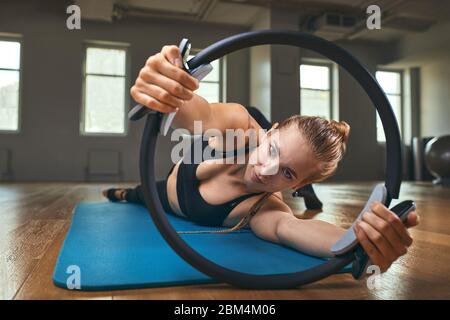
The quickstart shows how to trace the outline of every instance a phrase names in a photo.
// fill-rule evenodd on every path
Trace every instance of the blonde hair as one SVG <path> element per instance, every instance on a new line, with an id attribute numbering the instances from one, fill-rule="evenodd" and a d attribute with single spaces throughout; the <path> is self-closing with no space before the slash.
<path id="1" fill-rule="evenodd" d="M 288 118 L 281 123 L 279 129 L 293 125 L 296 125 L 307 142 L 309 143 L 316 158 L 320 163 L 320 169 L 315 172 L 307 178 L 307 181 L 303 181 L 305 184 L 322 181 L 334 174 L 337 168 L 338 163 L 344 156 L 350 131 L 350 127 L 346 122 L 342 121 L 338 122 L 334 120 L 330 121 L 318 116 L 305 116 L 295 115 Z"/>

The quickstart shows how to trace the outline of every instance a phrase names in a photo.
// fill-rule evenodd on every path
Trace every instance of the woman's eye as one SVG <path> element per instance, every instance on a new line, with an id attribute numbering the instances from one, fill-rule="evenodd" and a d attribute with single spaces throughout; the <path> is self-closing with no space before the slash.
<path id="1" fill-rule="evenodd" d="M 292 177 L 292 176 L 289 170 L 288 169 L 284 169 L 283 172 L 283 174 L 286 178 L 291 179 Z"/>

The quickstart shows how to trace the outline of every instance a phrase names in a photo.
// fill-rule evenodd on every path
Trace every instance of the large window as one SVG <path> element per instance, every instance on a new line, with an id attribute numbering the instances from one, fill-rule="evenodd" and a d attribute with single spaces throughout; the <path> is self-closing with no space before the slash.
<path id="1" fill-rule="evenodd" d="M 127 50 L 122 47 L 110 47 L 88 46 L 85 53 L 83 103 L 83 114 L 81 126 L 81 134 L 125 134 L 126 128 L 126 120 L 127 98 L 126 90 L 127 84 Z"/>
<path id="2" fill-rule="evenodd" d="M 327 119 L 332 119 L 332 110 L 331 79 L 331 66 L 326 64 L 300 64 L 300 110 L 301 115 L 312 115 L 325 117 Z"/>
<path id="3" fill-rule="evenodd" d="M 401 72 L 397 71 L 376 71 L 376 78 L 382 88 L 391 104 L 399 126 L 401 132 L 402 130 L 402 87 L 402 76 Z M 377 142 L 385 142 L 385 136 L 380 117 L 377 115 L 376 123 L 377 127 Z"/>
<path id="4" fill-rule="evenodd" d="M 224 57 L 211 62 L 213 69 L 201 82 L 199 89 L 195 93 L 200 96 L 206 99 L 209 103 L 222 102 L 224 97 L 223 74 L 222 70 L 224 69 Z M 188 59 L 189 60 L 195 56 L 190 55 Z"/>
<path id="5" fill-rule="evenodd" d="M 4 40 L 0 40 L 0 131 L 19 131 L 19 126 L 20 76 L 20 61 L 21 43 L 17 41 Z"/>

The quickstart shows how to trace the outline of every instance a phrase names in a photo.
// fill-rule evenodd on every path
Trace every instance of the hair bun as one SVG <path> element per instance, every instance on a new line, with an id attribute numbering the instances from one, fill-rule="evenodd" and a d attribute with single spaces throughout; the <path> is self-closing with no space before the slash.
<path id="1" fill-rule="evenodd" d="M 331 120 L 330 123 L 331 127 L 340 135 L 343 142 L 346 144 L 350 133 L 350 126 L 347 122 L 343 121 L 337 122 L 339 121 Z"/>

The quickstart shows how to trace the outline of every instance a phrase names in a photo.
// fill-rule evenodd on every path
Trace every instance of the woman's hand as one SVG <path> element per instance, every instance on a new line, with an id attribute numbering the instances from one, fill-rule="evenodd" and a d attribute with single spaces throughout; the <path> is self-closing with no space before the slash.
<path id="1" fill-rule="evenodd" d="M 379 202 L 375 202 L 371 207 L 372 212 L 365 212 L 362 217 L 362 220 L 357 223 L 354 228 L 357 237 L 360 243 L 370 258 L 373 264 L 379 266 L 381 272 L 385 272 L 397 258 L 407 253 L 407 249 L 412 243 L 412 239 L 407 228 L 416 226 L 419 222 L 419 217 L 414 210 L 409 214 L 405 224 L 391 211 Z"/>
<path id="2" fill-rule="evenodd" d="M 194 90 L 198 89 L 199 85 L 199 81 L 190 75 L 182 69 L 182 58 L 178 47 L 174 45 L 164 46 L 160 52 L 148 58 L 145 65 L 140 71 L 134 85 L 130 91 L 131 95 L 135 101 L 149 108 L 157 111 L 166 113 L 175 111 L 183 105 L 185 101 L 192 99 Z"/>

